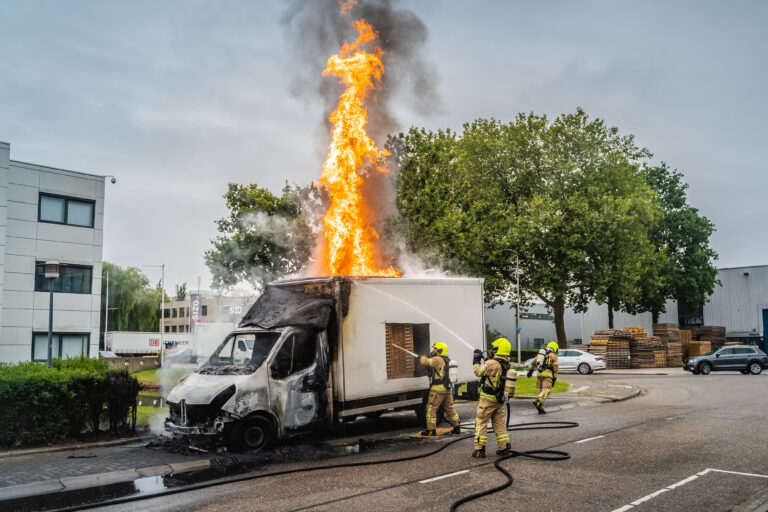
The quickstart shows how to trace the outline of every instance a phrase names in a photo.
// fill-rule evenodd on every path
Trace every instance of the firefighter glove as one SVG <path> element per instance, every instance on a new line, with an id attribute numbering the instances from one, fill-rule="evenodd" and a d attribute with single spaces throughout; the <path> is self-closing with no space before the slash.
<path id="1" fill-rule="evenodd" d="M 533 373 L 533 370 L 531 369 L 529 369 L 526 374 L 526 375 L 527 378 L 531 378 Z"/>
<path id="2" fill-rule="evenodd" d="M 473 365 L 476 364 L 480 364 L 482 360 L 482 353 L 483 352 L 478 349 L 474 349 L 473 360 Z"/>

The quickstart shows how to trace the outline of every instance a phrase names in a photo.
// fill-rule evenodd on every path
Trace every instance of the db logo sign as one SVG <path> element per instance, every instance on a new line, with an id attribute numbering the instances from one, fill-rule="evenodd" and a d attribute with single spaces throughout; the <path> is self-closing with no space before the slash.
<path id="1" fill-rule="evenodd" d="M 158 347 L 160 346 L 160 342 L 159 338 L 150 338 L 149 341 L 149 346 L 154 346 Z"/>

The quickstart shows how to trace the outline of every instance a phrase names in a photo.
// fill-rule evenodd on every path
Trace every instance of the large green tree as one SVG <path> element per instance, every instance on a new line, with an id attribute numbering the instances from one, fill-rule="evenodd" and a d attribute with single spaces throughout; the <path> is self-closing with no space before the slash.
<path id="1" fill-rule="evenodd" d="M 606 126 L 600 119 L 591 120 L 581 109 L 550 122 L 543 116 L 520 114 L 512 124 L 482 119 L 464 126 L 462 135 L 413 129 L 392 144 L 401 169 L 397 182 L 399 224 L 411 248 L 422 254 L 446 258 L 462 271 L 485 277 L 487 301 L 495 304 L 514 294 L 514 262 L 519 258 L 521 285 L 527 297 L 538 297 L 553 310 L 558 341 L 566 346 L 564 315 L 566 307 L 584 308 L 590 299 L 611 303 L 612 309 L 637 295 L 636 286 L 655 255 L 646 235 L 656 211 L 653 194 L 640 174 L 638 161 L 647 153 L 635 146 L 632 137 L 620 136 L 617 129 Z"/>
<path id="2" fill-rule="evenodd" d="M 308 261 L 312 244 L 312 234 L 301 208 L 301 197 L 304 192 L 297 188 L 286 185 L 279 196 L 255 184 L 245 185 L 230 183 L 225 198 L 230 214 L 217 222 L 219 234 L 212 242 L 213 248 L 205 252 L 205 261 L 212 274 L 214 287 L 228 287 L 244 281 L 258 287 L 279 277 L 296 272 Z"/>
<path id="3" fill-rule="evenodd" d="M 688 203 L 686 193 L 688 186 L 683 180 L 682 174 L 663 163 L 657 166 L 647 166 L 643 171 L 644 179 L 655 192 L 661 207 L 661 214 L 650 230 L 650 238 L 657 252 L 665 256 L 663 263 L 657 270 L 658 278 L 654 286 L 641 286 L 641 294 L 634 307 L 635 312 L 648 311 L 652 313 L 654 323 L 658 322 L 659 314 L 665 311 L 666 299 L 675 299 L 680 306 L 688 310 L 694 310 L 702 306 L 717 284 L 717 271 L 714 264 L 718 254 L 709 246 L 709 239 L 715 229 L 713 224 Z"/>
<path id="4" fill-rule="evenodd" d="M 104 331 L 104 310 L 106 306 L 107 290 L 107 276 L 109 276 L 108 284 L 109 310 L 107 331 L 127 331 L 154 332 L 158 330 L 160 314 L 159 309 L 161 304 L 162 292 L 159 288 L 151 286 L 150 281 L 139 269 L 131 267 L 123 268 L 110 262 L 104 261 L 102 265 L 101 316 L 101 330 Z"/>

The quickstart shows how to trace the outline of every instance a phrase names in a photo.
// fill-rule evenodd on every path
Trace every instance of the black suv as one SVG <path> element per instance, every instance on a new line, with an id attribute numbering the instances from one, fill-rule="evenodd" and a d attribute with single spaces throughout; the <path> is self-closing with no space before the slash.
<path id="1" fill-rule="evenodd" d="M 768 356 L 755 346 L 745 345 L 738 346 L 727 346 L 703 356 L 696 356 L 687 358 L 684 363 L 684 369 L 691 371 L 694 374 L 700 374 L 707 375 L 712 371 L 728 370 L 735 371 L 739 371 L 743 374 L 752 374 L 756 375 L 761 373 L 763 369 L 768 369 Z"/>

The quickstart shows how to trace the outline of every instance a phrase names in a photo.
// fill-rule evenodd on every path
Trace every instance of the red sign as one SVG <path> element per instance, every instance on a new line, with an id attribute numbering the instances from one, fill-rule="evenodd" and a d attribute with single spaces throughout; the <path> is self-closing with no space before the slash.
<path id="1" fill-rule="evenodd" d="M 154 346 L 158 347 L 160 346 L 160 342 L 159 338 L 149 338 L 149 346 Z"/>

